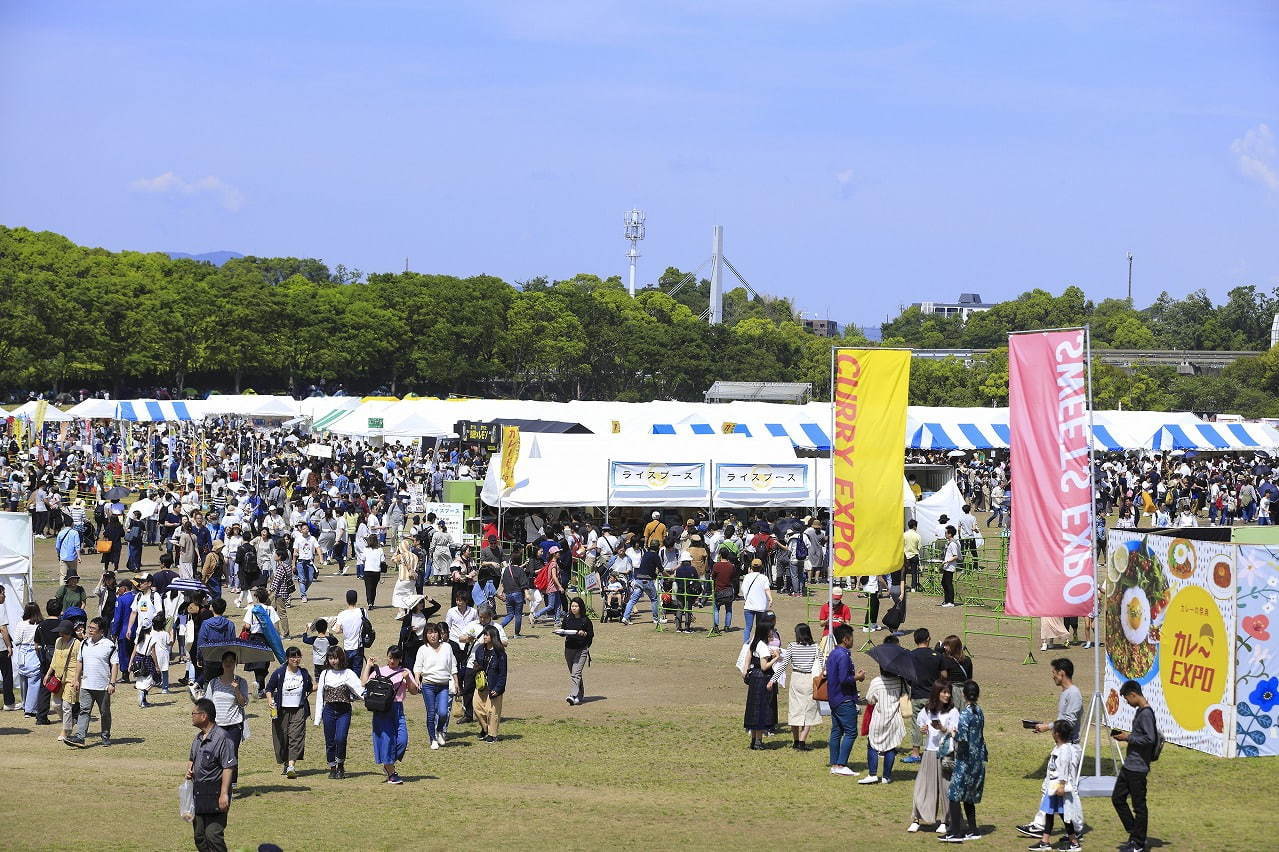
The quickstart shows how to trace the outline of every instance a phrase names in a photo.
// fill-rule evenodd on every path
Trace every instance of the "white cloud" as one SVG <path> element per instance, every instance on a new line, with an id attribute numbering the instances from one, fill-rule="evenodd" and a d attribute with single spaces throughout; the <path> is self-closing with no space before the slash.
<path id="1" fill-rule="evenodd" d="M 1263 123 L 1249 130 L 1242 137 L 1233 141 L 1231 145 L 1231 152 L 1235 157 L 1240 173 L 1245 177 L 1261 184 L 1272 192 L 1279 192 L 1279 155 L 1277 155 L 1275 137 L 1269 126 Z"/>
<path id="2" fill-rule="evenodd" d="M 243 205 L 245 200 L 244 195 L 239 189 L 214 176 L 208 176 L 189 182 L 169 171 L 155 177 L 138 179 L 131 182 L 130 189 L 137 192 L 166 195 L 185 195 L 190 196 L 206 194 L 216 198 L 222 207 L 229 211 L 238 211 Z"/>

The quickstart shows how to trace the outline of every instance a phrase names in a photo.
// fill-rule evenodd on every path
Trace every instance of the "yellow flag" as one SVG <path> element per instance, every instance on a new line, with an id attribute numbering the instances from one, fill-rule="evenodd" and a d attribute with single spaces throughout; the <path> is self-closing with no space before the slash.
<path id="1" fill-rule="evenodd" d="M 46 416 L 48 404 L 46 400 L 41 399 L 36 404 L 34 413 L 33 436 L 33 443 L 41 440 L 42 436 L 42 429 Z"/>
<path id="2" fill-rule="evenodd" d="M 520 445 L 520 432 L 517 426 L 503 426 L 501 475 L 505 489 L 509 490 L 515 487 L 515 466 L 519 455 Z"/>
<path id="3" fill-rule="evenodd" d="M 902 567 L 904 449 L 911 352 L 903 350 L 837 349 L 833 351 L 834 367 L 832 457 L 833 477 L 831 539 L 833 576 L 885 575 Z"/>
<path id="4" fill-rule="evenodd" d="M 23 418 L 19 417 L 14 419 L 13 424 L 13 434 L 14 438 L 17 443 L 20 450 L 24 448 L 25 444 L 26 424 Z"/>

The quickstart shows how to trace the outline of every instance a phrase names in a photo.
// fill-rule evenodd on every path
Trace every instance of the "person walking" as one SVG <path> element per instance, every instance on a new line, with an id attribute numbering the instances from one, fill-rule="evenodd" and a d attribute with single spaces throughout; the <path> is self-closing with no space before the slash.
<path id="1" fill-rule="evenodd" d="M 520 637 L 523 620 L 523 609 L 525 601 L 525 594 L 530 584 L 524 565 L 513 560 L 503 563 L 500 580 L 506 606 L 506 613 L 499 623 L 504 628 L 514 619 L 514 637 Z"/>
<path id="2" fill-rule="evenodd" d="M 340 636 L 343 650 L 349 667 L 359 677 L 364 673 L 364 632 L 363 627 L 366 617 L 363 609 L 358 606 L 358 592 L 354 589 L 348 589 L 345 594 L 346 608 L 329 621 L 335 634 Z"/>
<path id="3" fill-rule="evenodd" d="M 575 597 L 570 600 L 567 614 L 562 623 L 561 632 L 565 637 L 564 654 L 569 673 L 570 683 L 570 693 L 565 699 L 570 706 L 582 705 L 584 698 L 584 669 L 591 664 L 590 649 L 594 638 L 593 624 L 588 616 L 584 600 L 580 597 Z"/>
<path id="4" fill-rule="evenodd" d="M 915 718 L 915 726 L 928 736 L 916 779 L 913 796 L 912 819 L 907 832 L 917 832 L 922 825 L 935 824 L 937 833 L 945 835 L 947 829 L 946 822 L 948 806 L 947 780 L 938 752 L 947 732 L 957 730 L 959 713 L 953 706 L 951 685 L 945 681 L 936 681 L 927 702 Z"/>
<path id="5" fill-rule="evenodd" d="M 864 679 L 864 672 L 856 672 L 851 656 L 851 651 L 854 641 L 854 629 L 846 623 L 835 627 L 833 634 L 836 645 L 826 659 L 825 667 L 832 728 L 829 740 L 829 761 L 831 774 L 847 777 L 852 777 L 859 774 L 847 766 L 857 733 L 857 681 Z"/>
<path id="6" fill-rule="evenodd" d="M 340 647 L 329 647 L 326 652 L 324 668 L 320 674 L 315 687 L 316 707 L 313 725 L 323 725 L 326 756 L 330 779 L 344 779 L 348 735 L 352 712 L 352 701 L 365 695 L 364 687 L 359 676 L 349 668 L 345 652 Z"/>
<path id="7" fill-rule="evenodd" d="M 427 730 L 431 749 L 436 750 L 444 745 L 451 697 L 459 694 L 458 675 L 458 661 L 454 658 L 453 645 L 443 640 L 440 624 L 430 623 L 425 628 L 425 643 L 417 650 L 413 670 L 419 682 L 427 716 Z"/>
<path id="8" fill-rule="evenodd" d="M 712 603 L 712 635 L 718 635 L 721 631 L 720 614 L 723 610 L 723 632 L 728 632 L 731 628 L 734 602 L 736 598 L 736 592 L 734 584 L 737 574 L 737 568 L 731 547 L 721 545 L 717 561 L 711 566 L 711 574 L 714 597 Z"/>
<path id="9" fill-rule="evenodd" d="M 116 644 L 105 635 L 107 627 L 105 620 L 99 617 L 89 621 L 86 630 L 86 639 L 80 648 L 79 657 L 81 673 L 79 681 L 72 684 L 79 693 L 79 708 L 76 732 L 64 741 L 72 747 L 84 747 L 93 706 L 97 704 L 101 726 L 102 745 L 111 746 L 111 697 L 115 692 L 119 676 L 119 670 Z"/>
<path id="10" fill-rule="evenodd" d="M 646 548 L 641 554 L 638 564 L 634 566 L 631 582 L 631 593 L 623 612 L 622 625 L 630 626 L 632 613 L 641 596 L 647 596 L 651 604 L 653 624 L 658 624 L 663 620 L 659 611 L 660 599 L 655 582 L 661 567 L 660 550 L 660 542 L 649 542 Z"/>
<path id="11" fill-rule="evenodd" d="M 396 771 L 396 764 L 404 759 L 409 742 L 408 729 L 403 707 L 404 693 L 420 694 L 420 687 L 412 672 L 403 666 L 402 653 L 398 646 L 390 646 L 387 651 L 387 666 L 379 665 L 376 658 L 368 658 L 362 678 L 362 684 L 367 692 L 369 680 L 374 677 L 389 680 L 394 688 L 393 699 L 386 710 L 372 712 L 372 739 L 374 758 L 386 775 L 386 783 L 397 785 L 404 783 Z"/>
<path id="12" fill-rule="evenodd" d="M 1112 734 L 1115 739 L 1128 744 L 1126 755 L 1112 794 L 1112 803 L 1129 838 L 1127 844 L 1119 848 L 1125 852 L 1143 852 L 1146 848 L 1148 825 L 1147 792 L 1148 778 L 1152 763 L 1157 760 L 1162 741 L 1154 711 L 1143 694 L 1140 684 L 1133 680 L 1128 680 L 1120 687 L 1120 697 L 1136 710 L 1130 733 L 1116 732 Z"/>
<path id="13" fill-rule="evenodd" d="M 365 590 L 365 599 L 367 607 L 371 610 L 375 608 L 377 591 L 383 572 L 384 552 L 377 535 L 370 534 L 365 540 L 362 558 L 363 569 L 362 574 Z"/>
<path id="14" fill-rule="evenodd" d="M 868 712 L 871 716 L 867 737 L 867 776 L 859 780 L 858 784 L 892 783 L 892 769 L 896 755 L 896 750 L 902 743 L 905 733 L 905 728 L 900 710 L 900 698 L 908 692 L 908 685 L 902 678 L 887 673 L 882 670 L 871 682 L 865 697 Z M 882 758 L 882 775 L 879 769 Z"/>
<path id="15" fill-rule="evenodd" d="M 744 643 L 751 640 L 755 632 L 754 627 L 758 619 L 772 608 L 772 593 L 768 577 L 764 572 L 764 562 L 757 558 L 752 560 L 749 570 L 741 585 L 741 592 L 744 602 L 743 615 L 744 619 L 743 638 Z"/>
<path id="16" fill-rule="evenodd" d="M 38 702 L 43 668 L 37 646 L 36 637 L 37 630 L 41 622 L 41 613 L 38 605 L 33 602 L 24 606 L 22 619 L 10 632 L 13 651 L 12 652 L 22 691 L 24 715 L 30 718 L 36 718 L 38 711 Z"/>
<path id="17" fill-rule="evenodd" d="M 273 671 L 267 681 L 267 697 L 272 719 L 272 734 L 276 760 L 282 767 L 282 774 L 291 779 L 296 778 L 296 761 L 304 758 L 305 748 L 306 720 L 310 709 L 308 699 L 313 689 L 313 681 L 310 672 L 302 665 L 302 652 L 297 646 L 290 646 L 286 652 L 285 665 Z"/>
<path id="18" fill-rule="evenodd" d="M 214 721 L 232 743 L 236 762 L 232 770 L 231 788 L 234 793 L 238 782 L 238 756 L 244 733 L 245 709 L 249 701 L 249 688 L 246 680 L 235 673 L 238 657 L 234 651 L 225 651 L 220 658 L 220 674 L 208 680 L 203 696 L 213 703 L 215 710 Z"/>
<path id="19" fill-rule="evenodd" d="M 216 709 L 212 701 L 206 697 L 195 702 L 190 712 L 192 725 L 199 730 L 191 745 L 185 778 L 192 782 L 194 806 L 193 832 L 196 849 L 200 852 L 226 852 L 225 831 L 228 822 L 232 780 L 237 763 L 235 748 L 229 736 L 215 723 Z"/>
<path id="20" fill-rule="evenodd" d="M 927 628 L 920 627 L 914 631 L 913 636 L 916 647 L 909 653 L 915 665 L 916 677 L 909 687 L 913 719 L 921 712 L 931 696 L 933 684 L 940 678 L 941 664 L 941 654 L 931 646 L 931 635 Z M 918 763 L 922 761 L 921 753 L 924 737 L 918 726 L 912 724 L 912 752 L 901 761 L 905 763 Z"/>
<path id="21" fill-rule="evenodd" d="M 961 555 L 960 544 L 957 538 L 956 528 L 952 525 L 946 525 L 945 530 L 945 545 L 941 575 L 944 600 L 938 606 L 949 608 L 954 607 L 955 587 L 954 588 L 955 574 L 959 566 Z"/>
<path id="22" fill-rule="evenodd" d="M 64 618 L 57 627 L 58 638 L 53 647 L 52 659 L 42 681 L 47 688 L 53 684 L 52 678 L 56 678 L 58 688 L 50 690 L 53 705 L 59 709 L 62 723 L 62 731 L 57 740 L 64 742 L 71 734 L 76 715 L 78 690 L 72 685 L 80 680 L 79 651 L 83 641 L 76 637 L 76 623 Z"/>
<path id="23" fill-rule="evenodd" d="M 982 800 L 988 755 L 984 737 L 984 714 L 979 705 L 980 687 L 976 681 L 969 680 L 961 684 L 965 707 L 960 711 L 957 727 L 951 732 L 955 760 L 947 793 L 948 802 L 947 831 L 941 839 L 946 842 L 958 843 L 980 837 L 977 826 L 975 805 Z"/>
<path id="24" fill-rule="evenodd" d="M 474 673 L 476 692 L 474 704 L 475 716 L 480 725 L 482 742 L 498 743 L 503 700 L 507 685 L 508 669 L 507 655 L 496 625 L 488 624 L 483 629 L 478 641 L 479 645 L 475 653 Z"/>
<path id="25" fill-rule="evenodd" d="M 1027 848 L 1033 852 L 1049 852 L 1053 849 L 1050 840 L 1055 816 L 1061 815 L 1066 839 L 1060 847 L 1061 852 L 1080 852 L 1079 838 L 1083 832 L 1084 818 L 1081 799 L 1074 785 L 1079 774 L 1082 753 L 1079 746 L 1071 741 L 1074 731 L 1070 723 L 1057 719 L 1051 726 L 1054 745 L 1048 761 L 1039 808 L 1044 820 L 1038 843 Z"/>

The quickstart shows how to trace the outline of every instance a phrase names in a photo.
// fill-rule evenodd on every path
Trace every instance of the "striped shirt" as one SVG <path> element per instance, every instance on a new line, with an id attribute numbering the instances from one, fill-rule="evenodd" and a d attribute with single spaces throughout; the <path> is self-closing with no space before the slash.
<path id="1" fill-rule="evenodd" d="M 792 642 L 782 650 L 780 660 L 774 665 L 772 683 L 780 683 L 788 669 L 798 674 L 812 674 L 818 654 L 818 648 L 817 644 L 804 645 L 797 642 Z"/>

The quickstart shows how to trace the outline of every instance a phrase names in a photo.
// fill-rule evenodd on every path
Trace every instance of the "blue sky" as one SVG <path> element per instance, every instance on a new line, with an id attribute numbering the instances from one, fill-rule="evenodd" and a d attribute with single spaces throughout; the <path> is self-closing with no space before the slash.
<path id="1" fill-rule="evenodd" d="M 1077 284 L 1095 299 L 1124 294 L 1127 251 L 1135 252 L 1135 300 L 1205 288 L 1218 302 L 1237 283 L 1279 287 L 1279 5 L 1272 2 L 918 2 L 513 0 L 509 2 L 221 2 L 3 3 L 0 20 L 0 223 L 59 231 L 82 243 L 113 248 L 314 256 L 370 271 L 403 269 L 464 275 L 489 272 L 507 279 L 625 273 L 622 214 L 635 205 L 649 214 L 639 279 L 651 282 L 668 264 L 691 270 L 709 255 L 712 225 L 725 225 L 725 253 L 757 289 L 794 298 L 799 309 L 863 325 L 878 323 L 904 303 L 977 290 L 990 302 L 1031 288 Z"/>

